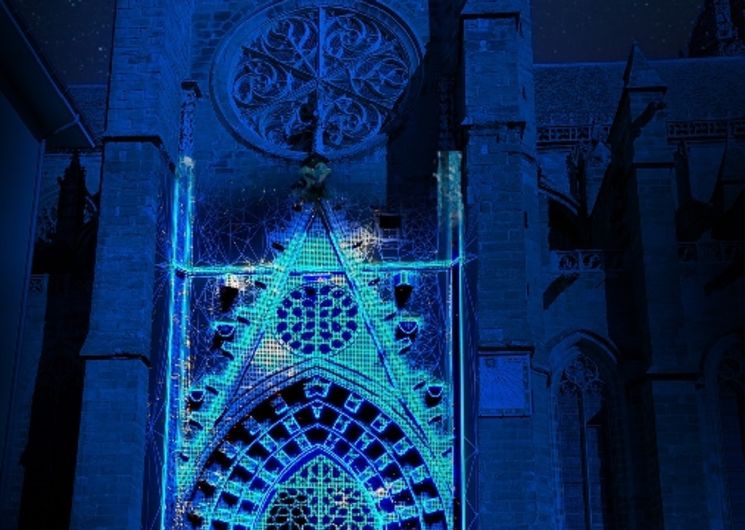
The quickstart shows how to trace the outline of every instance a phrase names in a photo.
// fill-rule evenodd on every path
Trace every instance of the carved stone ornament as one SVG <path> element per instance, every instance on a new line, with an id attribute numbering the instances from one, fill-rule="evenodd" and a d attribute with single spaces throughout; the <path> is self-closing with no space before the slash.
<path id="1" fill-rule="evenodd" d="M 212 75 L 212 93 L 224 119 L 240 139 L 266 152 L 288 158 L 301 159 L 313 152 L 333 159 L 353 155 L 382 140 L 394 114 L 402 109 L 405 101 L 413 92 L 412 78 L 420 58 L 418 46 L 405 24 L 391 13 L 365 2 L 294 2 L 281 3 L 253 16 L 238 26 L 222 45 L 216 57 Z"/>
<path id="2" fill-rule="evenodd" d="M 579 393 L 586 394 L 601 394 L 605 386 L 601 378 L 599 369 L 596 363 L 588 356 L 584 354 L 579 354 L 563 372 L 560 384 L 560 394 L 567 395 Z"/>

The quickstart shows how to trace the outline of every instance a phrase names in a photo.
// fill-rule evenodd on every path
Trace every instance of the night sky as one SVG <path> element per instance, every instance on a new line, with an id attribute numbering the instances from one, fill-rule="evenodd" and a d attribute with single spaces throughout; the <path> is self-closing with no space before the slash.
<path id="1" fill-rule="evenodd" d="M 632 42 L 636 40 L 649 58 L 671 58 L 687 51 L 688 40 L 699 13 L 703 10 L 705 0 L 533 0 L 534 31 L 534 47 L 536 62 L 599 61 L 626 59 Z"/>
<path id="2" fill-rule="evenodd" d="M 533 0 L 535 54 L 536 62 L 601 61 L 626 59 L 631 42 L 637 40 L 649 58 L 675 58 L 687 49 L 688 37 L 705 0 Z M 114 0 L 11 0 L 14 5 L 61 79 L 68 84 L 87 83 L 102 83 L 106 81 L 112 32 Z"/>

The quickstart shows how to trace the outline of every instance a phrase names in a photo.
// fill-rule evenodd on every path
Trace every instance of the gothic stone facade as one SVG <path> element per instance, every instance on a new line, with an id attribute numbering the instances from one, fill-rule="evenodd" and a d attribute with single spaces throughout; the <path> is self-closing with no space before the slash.
<path id="1" fill-rule="evenodd" d="M 634 45 L 626 63 L 534 65 L 529 0 L 358 2 L 160 0 L 118 3 L 109 86 L 67 87 L 97 136 L 96 148 L 45 152 L 34 273 L 28 284 L 23 342 L 3 457 L 3 519 L 10 527 L 135 528 L 327 528 L 636 529 L 745 528 L 745 63 L 735 23 L 712 1 L 697 28 L 696 58 L 651 61 Z"/>

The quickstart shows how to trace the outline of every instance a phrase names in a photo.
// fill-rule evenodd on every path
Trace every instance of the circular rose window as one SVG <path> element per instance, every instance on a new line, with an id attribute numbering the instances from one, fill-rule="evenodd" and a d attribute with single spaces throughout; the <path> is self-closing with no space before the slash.
<path id="1" fill-rule="evenodd" d="M 275 333 L 280 342 L 294 353 L 306 355 L 317 353 L 328 355 L 343 350 L 351 343 L 359 328 L 358 307 L 349 290 L 345 287 L 329 283 L 314 282 L 301 285 L 288 293 L 276 310 Z"/>
<path id="2" fill-rule="evenodd" d="M 213 93 L 224 118 L 239 137 L 262 150 L 285 157 L 302 158 L 313 152 L 332 158 L 349 156 L 381 141 L 395 109 L 400 109 L 408 94 L 412 93 L 412 76 L 419 63 L 418 47 L 403 23 L 383 9 L 363 2 L 326 3 L 303 6 L 294 1 L 291 8 L 275 7 L 250 19 L 238 27 L 224 43 L 216 60 L 212 77 Z"/>

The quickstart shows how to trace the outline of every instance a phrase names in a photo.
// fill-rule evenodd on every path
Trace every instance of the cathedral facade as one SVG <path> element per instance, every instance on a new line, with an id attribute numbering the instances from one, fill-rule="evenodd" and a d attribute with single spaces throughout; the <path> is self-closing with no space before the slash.
<path id="1" fill-rule="evenodd" d="M 156 0 L 117 2 L 109 84 L 60 86 L 8 7 L 3 2 L 3 135 L 13 207 L 3 213 L 14 255 L 6 273 L 8 327 L 3 366 L 4 430 L 0 511 L 3 528 L 267 530 L 745 529 L 745 53 L 742 2 L 706 1 L 686 58 L 650 61 L 634 43 L 625 62 L 535 65 L 530 0 L 361 0 Z"/>

